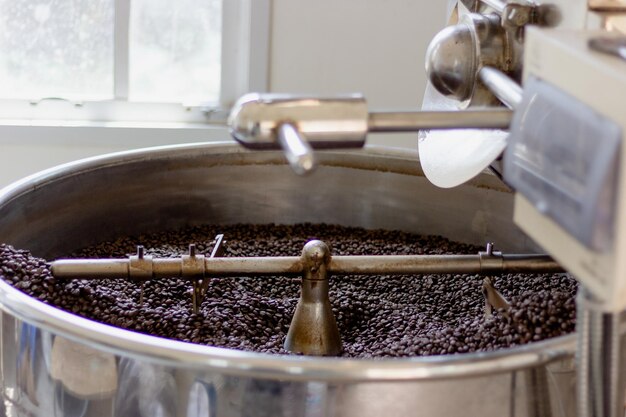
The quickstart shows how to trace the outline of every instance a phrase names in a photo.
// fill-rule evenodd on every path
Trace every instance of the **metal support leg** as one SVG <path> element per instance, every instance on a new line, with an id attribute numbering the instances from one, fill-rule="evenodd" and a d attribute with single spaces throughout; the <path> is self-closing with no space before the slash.
<path id="1" fill-rule="evenodd" d="M 328 266 L 330 262 L 330 251 L 326 244 L 318 240 L 313 240 L 306 244 L 302 253 L 302 260 L 304 264 L 304 269 L 301 288 L 301 294 L 284 345 L 285 350 L 295 353 L 324 356 L 334 356 L 339 354 L 342 348 L 340 335 L 332 309 L 329 298 Z"/>
<path id="2" fill-rule="evenodd" d="M 591 296 L 585 289 L 580 288 L 577 300 L 577 323 L 578 345 L 577 353 L 578 375 L 578 417 L 624 417 L 624 344 L 624 337 L 620 327 L 622 312 L 607 311 L 598 303 L 593 300 Z"/>

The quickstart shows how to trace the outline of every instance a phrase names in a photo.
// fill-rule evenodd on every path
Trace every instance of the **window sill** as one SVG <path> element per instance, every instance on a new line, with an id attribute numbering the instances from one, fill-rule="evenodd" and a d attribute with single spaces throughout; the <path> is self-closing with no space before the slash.
<path id="1" fill-rule="evenodd" d="M 96 146 L 134 148 L 203 141 L 227 141 L 232 139 L 225 125 L 213 125 L 205 123 L 177 123 L 131 122 L 109 122 L 42 120 L 0 120 L 0 145 L 57 145 L 87 147 Z"/>
<path id="2" fill-rule="evenodd" d="M 148 147 L 197 142 L 218 141 L 230 141 L 230 135 L 225 126 L 196 123 L 145 123 L 123 122 L 48 121 L 10 120 L 0 120 L 0 188 L 9 183 L 46 168 L 79 159 L 108 153 Z"/>

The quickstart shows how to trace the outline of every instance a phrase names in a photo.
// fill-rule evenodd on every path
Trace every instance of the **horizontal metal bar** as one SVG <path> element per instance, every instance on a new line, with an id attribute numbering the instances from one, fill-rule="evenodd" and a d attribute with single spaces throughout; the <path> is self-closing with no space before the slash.
<path id="1" fill-rule="evenodd" d="M 440 129 L 467 129 L 474 128 L 507 129 L 510 125 L 514 113 L 507 109 L 487 109 L 485 110 L 440 111 L 398 112 L 370 112 L 368 119 L 368 132 L 414 132 L 419 130 Z"/>
<path id="2" fill-rule="evenodd" d="M 56 277 L 71 279 L 111 278 L 115 279 L 122 278 L 129 278 L 129 265 L 130 263 L 128 259 L 63 259 L 51 262 L 51 272 Z"/>
<path id="3" fill-rule="evenodd" d="M 301 257 L 258 257 L 236 258 L 215 258 L 205 259 L 205 274 L 212 277 L 227 276 L 252 276 L 275 275 L 298 276 L 302 274 L 304 269 Z"/>
<path id="4" fill-rule="evenodd" d="M 488 262 L 480 255 L 397 255 L 375 256 L 333 256 L 328 267 L 329 273 L 344 275 L 440 274 L 515 273 L 550 273 L 563 272 L 562 268 L 547 255 L 512 254 L 495 256 L 498 262 Z M 183 276 L 180 258 L 156 258 L 151 260 L 152 266 L 150 275 L 146 275 L 144 270 L 134 272 L 128 259 L 63 259 L 51 263 L 51 269 L 54 276 L 60 278 L 100 279 L 104 278 L 119 279 L 126 278 L 142 280 Z M 244 258 L 204 258 L 205 267 L 204 276 L 209 277 L 280 275 L 291 276 L 301 275 L 304 267 L 300 257 L 248 257 Z"/>
<path id="5" fill-rule="evenodd" d="M 331 258 L 329 269 L 331 273 L 348 275 L 401 274 L 436 274 L 459 273 L 479 273 L 481 269 L 479 255 L 390 255 L 386 256 L 336 256 Z"/>
<path id="6" fill-rule="evenodd" d="M 502 269 L 508 273 L 559 273 L 564 272 L 563 268 L 555 261 L 550 256 L 546 255 L 504 254 L 502 256 Z"/>

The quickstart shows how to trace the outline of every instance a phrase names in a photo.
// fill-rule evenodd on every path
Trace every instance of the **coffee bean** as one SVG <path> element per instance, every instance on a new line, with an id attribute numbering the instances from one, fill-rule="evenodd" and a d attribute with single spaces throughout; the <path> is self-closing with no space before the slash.
<path id="1" fill-rule="evenodd" d="M 330 298 L 342 338 L 344 357 L 398 357 L 436 355 L 488 351 L 564 335 L 574 330 L 576 281 L 564 274 L 546 275 L 509 274 L 493 278 L 496 288 L 511 302 L 512 308 L 508 315 L 500 311 L 485 319 L 481 275 L 435 275 L 419 276 L 335 276 L 330 278 Z M 123 280 L 55 280 L 51 275 L 45 260 L 33 257 L 29 252 L 0 244 L 0 278 L 37 299 L 87 318 L 142 333 L 200 344 L 269 353 L 287 354 L 282 347 L 299 295 L 299 279 L 278 276 L 257 278 L 241 277 L 211 279 L 206 297 L 197 315 L 192 312 L 189 281 L 175 278 L 145 282 L 143 305 L 139 303 L 141 284 Z M 299 224 L 295 225 L 239 225 L 194 227 L 174 232 L 162 232 L 134 237 L 124 237 L 77 251 L 67 257 L 95 258 L 122 257 L 135 253 L 137 244 L 144 245 L 146 254 L 161 257 L 179 256 L 187 252 L 189 243 L 195 243 L 197 250 L 210 255 L 214 235 L 225 233 L 226 256 L 299 256 L 305 243 L 313 237 L 326 241 L 335 255 L 432 254 L 475 254 L 482 248 L 455 242 L 437 236 L 421 236 L 397 231 L 371 230 L 330 225 Z"/>

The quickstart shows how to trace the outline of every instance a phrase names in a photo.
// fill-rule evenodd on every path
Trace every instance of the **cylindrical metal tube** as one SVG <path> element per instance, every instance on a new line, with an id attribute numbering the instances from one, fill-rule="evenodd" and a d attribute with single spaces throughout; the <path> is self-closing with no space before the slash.
<path id="1" fill-rule="evenodd" d="M 251 93 L 240 98 L 231 111 L 228 122 L 233 137 L 245 147 L 257 149 L 278 148 L 278 127 L 286 123 L 291 124 L 308 142 L 312 148 L 343 148 L 348 147 L 357 148 L 362 147 L 366 140 L 368 111 L 365 99 L 359 95 L 340 96 L 328 98 L 316 97 L 301 97 L 289 95 Z"/>
<path id="2" fill-rule="evenodd" d="M 501 267 L 485 267 L 479 255 L 397 255 L 375 256 L 333 256 L 327 270 L 332 274 L 352 275 L 395 274 L 446 274 L 451 273 L 466 274 L 489 273 L 552 273 L 563 272 L 562 268 L 547 255 L 530 255 L 512 254 L 502 256 Z M 205 258 L 205 276 L 210 277 L 278 275 L 300 276 L 304 268 L 300 257 L 249 257 L 245 258 Z M 77 260 L 60 260 L 52 263 L 52 272 L 56 277 L 89 279 L 106 278 L 130 278 L 128 266 L 129 261 L 124 259 Z M 153 263 L 153 278 L 182 277 L 181 260 L 177 258 L 154 258 Z"/>
<path id="3" fill-rule="evenodd" d="M 484 128 L 493 129 L 504 129 L 508 128 L 512 120 L 513 114 L 510 110 L 504 109 L 491 109 L 485 110 L 441 111 L 397 112 L 373 112 L 369 114 L 368 129 L 371 132 L 414 132 L 419 130 L 438 129 Z"/>
<path id="4" fill-rule="evenodd" d="M 450 111 L 368 112 L 366 101 L 362 96 L 356 95 L 325 98 L 269 94 L 249 94 L 242 97 L 233 108 L 228 121 L 232 136 L 245 147 L 256 149 L 279 149 L 281 141 L 279 137 L 282 133 L 284 142 L 286 132 L 281 132 L 281 126 L 290 125 L 295 132 L 313 148 L 357 148 L 363 146 L 368 132 L 413 132 L 425 129 L 447 129 L 474 128 L 505 129 L 509 127 L 513 113 L 505 109 L 497 109 Z"/>
<path id="5" fill-rule="evenodd" d="M 329 271 L 334 274 L 357 275 L 384 274 L 402 274 L 465 273 L 480 273 L 480 264 L 478 255 L 392 255 L 390 256 L 336 256 L 332 258 L 329 267 Z"/>
<path id="6" fill-rule="evenodd" d="M 129 267 L 130 263 L 128 259 L 63 259 L 51 262 L 51 271 L 54 276 L 67 279 L 88 279 L 107 278 L 116 279 L 129 278 Z"/>
<path id="7" fill-rule="evenodd" d="M 483 67 L 479 72 L 479 76 L 481 80 L 494 95 L 508 107 L 514 109 L 521 103 L 523 91 L 520 85 L 519 85 L 504 73 L 494 68 L 488 67 Z"/>
<path id="8" fill-rule="evenodd" d="M 211 258 L 205 259 L 205 274 L 208 276 L 220 277 L 221 276 L 248 276 L 271 275 L 277 275 L 298 276 L 302 274 L 303 270 L 303 265 L 300 257 L 260 257 L 238 258 Z"/>
<path id="9" fill-rule="evenodd" d="M 559 273 L 564 272 L 563 268 L 555 261 L 550 256 L 537 254 L 530 255 L 518 254 L 503 254 L 502 257 L 503 261 L 502 268 L 506 273 Z"/>
<path id="10" fill-rule="evenodd" d="M 180 258 L 153 258 L 153 274 L 154 278 L 161 278 L 177 276 L 182 276 L 182 263 Z"/>
<path id="11" fill-rule="evenodd" d="M 313 151 L 307 141 L 301 136 L 296 128 L 291 123 L 284 123 L 278 127 L 277 139 L 292 169 L 299 175 L 303 175 L 311 173 L 315 167 L 315 159 Z"/>

